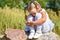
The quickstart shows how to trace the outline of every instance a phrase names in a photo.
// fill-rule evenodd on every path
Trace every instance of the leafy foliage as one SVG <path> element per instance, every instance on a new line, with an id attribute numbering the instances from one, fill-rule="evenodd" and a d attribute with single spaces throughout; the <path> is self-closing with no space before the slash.
<path id="1" fill-rule="evenodd" d="M 0 7 L 4 8 L 6 5 L 10 7 L 11 8 L 13 8 L 14 7 L 23 9 L 24 5 L 24 2 L 21 0 L 0 0 Z"/>
<path id="2" fill-rule="evenodd" d="M 60 1 L 58 0 L 49 0 L 48 3 L 49 1 L 49 6 L 51 7 L 48 7 L 54 9 L 52 10 L 58 9 L 56 10 L 60 10 L 60 6 L 59 8 L 60 4 Z"/>
<path id="3" fill-rule="evenodd" d="M 38 0 L 38 1 L 43 8 L 46 8 L 47 0 Z"/>

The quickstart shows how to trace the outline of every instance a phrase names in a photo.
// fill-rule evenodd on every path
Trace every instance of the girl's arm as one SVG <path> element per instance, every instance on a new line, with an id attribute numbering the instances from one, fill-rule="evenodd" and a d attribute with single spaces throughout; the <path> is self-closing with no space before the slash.
<path id="1" fill-rule="evenodd" d="M 43 24 L 46 20 L 46 12 L 44 11 L 40 14 L 42 14 L 42 18 L 33 22 L 34 25 Z"/>
<path id="2" fill-rule="evenodd" d="M 27 16 L 26 25 L 27 25 L 31 27 L 34 26 L 31 22 L 32 22 L 32 16 L 30 15 Z"/>

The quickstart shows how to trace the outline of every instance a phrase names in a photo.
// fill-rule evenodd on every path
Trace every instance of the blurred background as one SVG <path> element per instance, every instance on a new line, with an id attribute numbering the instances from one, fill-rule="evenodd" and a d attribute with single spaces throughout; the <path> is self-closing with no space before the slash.
<path id="1" fill-rule="evenodd" d="M 25 27 L 25 20 L 26 22 L 24 12 L 24 7 L 31 1 L 36 1 L 34 0 L 0 0 L 0 35 L 3 34 L 5 33 L 3 32 L 7 29 L 12 28 L 24 29 Z M 37 0 L 40 4 L 42 7 L 43 8 L 45 8 L 49 15 L 49 16 L 53 22 L 54 22 L 55 26 L 53 30 L 53 32 L 54 32 L 60 36 L 60 0 Z M 27 10 L 26 13 L 28 13 Z"/>

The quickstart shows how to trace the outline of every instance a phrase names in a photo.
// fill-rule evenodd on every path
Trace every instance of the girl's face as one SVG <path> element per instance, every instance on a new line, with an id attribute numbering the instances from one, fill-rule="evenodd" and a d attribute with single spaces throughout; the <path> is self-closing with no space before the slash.
<path id="1" fill-rule="evenodd" d="M 36 10 L 37 8 L 37 12 L 40 12 L 41 8 L 42 7 L 37 6 Z"/>
<path id="2" fill-rule="evenodd" d="M 35 16 L 37 12 L 36 8 L 34 8 L 30 10 L 29 13 L 34 16 Z"/>

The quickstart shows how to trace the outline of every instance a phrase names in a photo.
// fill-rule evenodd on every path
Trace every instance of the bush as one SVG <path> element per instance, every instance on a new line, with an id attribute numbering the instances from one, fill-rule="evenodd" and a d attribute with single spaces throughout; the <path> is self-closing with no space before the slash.
<path id="1" fill-rule="evenodd" d="M 46 8 L 47 2 L 47 0 L 38 0 L 38 1 L 40 4 L 42 8 Z"/>
<path id="2" fill-rule="evenodd" d="M 24 2 L 21 0 L 0 0 L 0 7 L 3 8 L 7 5 L 8 6 L 11 8 L 16 7 L 17 8 L 24 9 Z"/>

